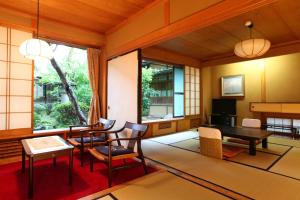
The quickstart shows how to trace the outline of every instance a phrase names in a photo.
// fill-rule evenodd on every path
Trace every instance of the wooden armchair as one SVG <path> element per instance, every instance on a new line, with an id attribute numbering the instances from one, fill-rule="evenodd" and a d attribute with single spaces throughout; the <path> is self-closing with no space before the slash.
<path id="1" fill-rule="evenodd" d="M 96 137 L 90 137 L 90 133 L 88 132 L 95 130 L 107 131 L 111 129 L 114 125 L 115 124 L 115 120 L 111 120 L 102 118 L 100 118 L 97 123 L 89 125 L 73 125 L 69 126 L 68 142 L 80 150 L 80 154 L 81 166 L 83 166 L 83 157 L 85 149 L 85 147 L 89 147 L 91 145 L 91 141 L 95 143 L 104 144 L 105 144 L 106 140 L 108 139 L 105 134 L 100 135 Z M 85 128 L 80 130 L 79 129 L 79 133 L 80 137 L 73 137 L 74 132 L 73 128 L 76 128 L 74 127 L 78 127 Z M 78 135 L 78 131 L 77 129 L 77 133 Z"/>
<path id="2" fill-rule="evenodd" d="M 108 144 L 107 146 L 93 146 L 89 151 L 92 155 L 90 158 L 90 170 L 93 171 L 93 163 L 95 158 L 104 162 L 108 165 L 108 182 L 110 188 L 112 184 L 112 172 L 115 170 L 136 166 L 136 163 L 129 165 L 126 162 L 126 158 L 133 158 L 135 157 L 140 159 L 144 169 L 144 172 L 147 173 L 147 169 L 141 147 L 141 139 L 145 134 L 148 128 L 148 125 L 137 124 L 135 123 L 126 122 L 123 128 L 119 130 L 113 131 L 106 131 L 105 134 L 109 135 L 112 134 L 116 137 L 115 138 L 109 137 L 110 139 L 107 140 Z M 113 167 L 112 162 L 114 160 L 119 160 L 121 159 L 124 161 L 124 165 L 120 167 Z M 90 136 L 93 137 L 97 134 L 105 132 L 103 131 L 93 131 L 93 135 Z M 120 138 L 119 132 L 125 134 L 127 138 Z M 127 145 L 121 145 L 121 142 L 124 142 L 127 141 Z M 135 147 L 137 143 L 136 152 Z"/>

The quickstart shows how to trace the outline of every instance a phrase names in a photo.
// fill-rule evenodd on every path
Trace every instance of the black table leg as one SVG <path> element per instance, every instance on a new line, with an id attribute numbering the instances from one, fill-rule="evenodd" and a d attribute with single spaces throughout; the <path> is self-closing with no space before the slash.
<path id="1" fill-rule="evenodd" d="M 254 139 L 250 140 L 249 141 L 249 154 L 252 155 L 256 155 L 256 143 Z"/>
<path id="2" fill-rule="evenodd" d="M 26 172 L 25 171 L 25 150 L 22 146 L 22 173 Z"/>
<path id="3" fill-rule="evenodd" d="M 262 138 L 262 147 L 264 148 L 268 148 L 267 139 L 268 138 L 264 138 L 263 140 Z"/>
<path id="4" fill-rule="evenodd" d="M 69 185 L 72 185 L 73 173 L 73 149 L 71 149 L 69 155 Z"/>
<path id="5" fill-rule="evenodd" d="M 33 157 L 30 156 L 29 159 L 29 198 L 32 198 L 33 196 Z"/>

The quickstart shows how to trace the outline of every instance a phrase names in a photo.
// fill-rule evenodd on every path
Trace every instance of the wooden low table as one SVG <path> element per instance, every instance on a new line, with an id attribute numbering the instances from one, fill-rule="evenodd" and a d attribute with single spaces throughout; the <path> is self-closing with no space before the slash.
<path id="1" fill-rule="evenodd" d="M 249 141 L 249 154 L 252 155 L 256 155 L 256 141 L 258 140 L 262 140 L 262 146 L 263 148 L 267 148 L 267 139 L 270 135 L 274 134 L 272 132 L 265 130 L 257 128 L 236 127 L 223 126 L 213 125 L 206 126 L 208 125 L 206 125 L 202 125 L 205 127 L 217 128 L 218 129 L 221 131 L 222 136 L 226 136 L 234 138 L 237 138 Z"/>
<path id="2" fill-rule="evenodd" d="M 72 181 L 73 159 L 73 151 L 74 147 L 66 142 L 65 140 L 58 136 L 48 136 L 46 137 L 40 137 L 29 139 L 24 139 L 21 141 L 22 145 L 22 173 L 26 172 L 25 171 L 25 157 L 27 156 L 29 159 L 29 166 L 28 170 L 29 176 L 29 187 L 28 185 L 29 193 L 29 198 L 33 198 L 33 167 L 34 161 L 51 158 L 53 158 L 53 165 L 56 166 L 56 157 L 65 155 L 69 155 L 69 185 L 72 185 Z"/>

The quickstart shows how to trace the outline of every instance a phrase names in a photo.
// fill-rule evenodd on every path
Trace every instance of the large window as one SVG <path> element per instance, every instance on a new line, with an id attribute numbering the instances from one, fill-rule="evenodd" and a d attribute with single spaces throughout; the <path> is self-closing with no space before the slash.
<path id="1" fill-rule="evenodd" d="M 163 63 L 146 60 L 142 60 L 142 121 L 154 120 L 161 119 L 169 119 L 175 117 L 182 117 L 184 114 L 184 69 L 181 67 Z"/>
<path id="2" fill-rule="evenodd" d="M 35 62 L 34 79 L 34 126 L 35 130 L 55 129 L 60 128 L 65 128 L 72 124 L 76 124 L 83 123 L 83 119 L 87 120 L 87 115 L 92 94 L 88 77 L 87 50 L 61 45 L 52 44 L 51 46 L 54 51 L 54 58 L 59 69 L 55 68 L 49 60 L 39 60 Z M 63 82 L 64 77 L 65 78 L 70 89 L 70 91 Z M 75 109 L 74 99 L 79 106 L 79 108 Z M 62 74 L 57 73 L 61 69 Z M 71 93 L 73 93 L 73 98 Z"/>

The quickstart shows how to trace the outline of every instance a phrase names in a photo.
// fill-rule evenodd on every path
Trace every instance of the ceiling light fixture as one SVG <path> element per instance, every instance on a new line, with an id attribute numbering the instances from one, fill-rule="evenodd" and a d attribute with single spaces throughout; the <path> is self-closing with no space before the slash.
<path id="1" fill-rule="evenodd" d="M 19 52 L 26 58 L 34 60 L 38 58 L 45 58 L 49 59 L 53 58 L 53 53 L 49 45 L 46 41 L 39 39 L 39 10 L 40 5 L 39 0 L 37 2 L 37 25 L 35 37 L 31 39 L 26 40 L 21 44 L 19 48 Z"/>
<path id="2" fill-rule="evenodd" d="M 253 58 L 261 56 L 265 54 L 270 48 L 271 44 L 269 40 L 261 38 L 252 38 L 252 34 L 253 22 L 251 21 L 247 21 L 245 24 L 246 27 L 248 27 L 250 35 L 250 39 L 240 41 L 235 45 L 234 52 L 237 56 L 244 58 Z"/>

